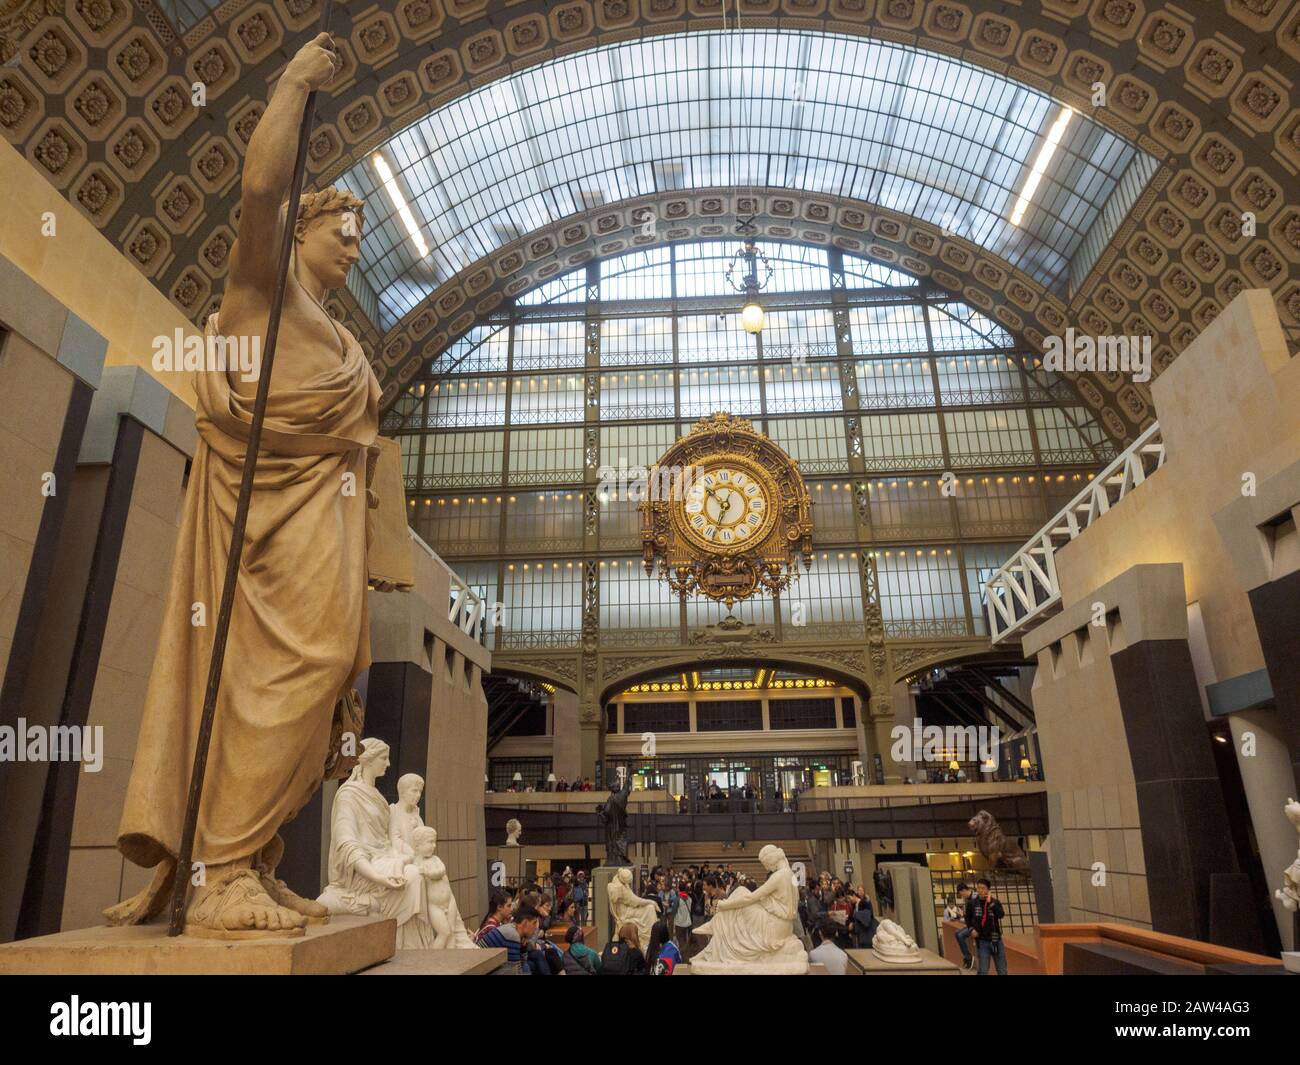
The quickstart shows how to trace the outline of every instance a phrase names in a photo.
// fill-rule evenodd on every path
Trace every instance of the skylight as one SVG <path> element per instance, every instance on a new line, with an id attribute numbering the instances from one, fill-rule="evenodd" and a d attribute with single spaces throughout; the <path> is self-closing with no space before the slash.
<path id="1" fill-rule="evenodd" d="M 672 191 L 715 187 L 774 188 L 856 199 L 930 222 L 1001 256 L 1050 289 L 1063 292 L 1074 256 L 1138 151 L 1081 113 L 1068 123 L 1036 183 L 1031 203 L 1017 227 L 1010 217 L 1062 108 L 1043 93 L 978 67 L 899 44 L 814 32 L 750 30 L 664 36 L 602 47 L 540 64 L 460 97 L 396 135 L 380 148 L 424 233 L 431 254 L 421 259 L 400 216 L 394 211 L 370 156 L 339 179 L 371 205 L 360 265 L 380 304 L 381 329 L 393 326 L 447 279 L 526 233 L 600 204 Z"/>

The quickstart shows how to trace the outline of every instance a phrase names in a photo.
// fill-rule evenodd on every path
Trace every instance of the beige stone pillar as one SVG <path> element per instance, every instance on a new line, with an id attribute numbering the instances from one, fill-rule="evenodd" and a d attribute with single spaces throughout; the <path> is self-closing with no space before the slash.
<path id="1" fill-rule="evenodd" d="M 1233 713 L 1227 718 L 1241 774 L 1242 783 L 1270 893 L 1270 901 L 1285 950 L 1299 950 L 1300 946 L 1295 943 L 1293 915 L 1272 895 L 1272 891 L 1281 886 L 1283 871 L 1296 859 L 1297 833 L 1282 812 L 1283 806 L 1293 795 L 1292 763 L 1286 738 L 1286 729 L 1276 709 L 1256 709 Z"/>
<path id="2" fill-rule="evenodd" d="M 451 585 L 449 567 L 415 536 L 416 585 L 409 593 L 369 593 L 373 660 L 370 702 L 375 703 L 374 686 L 382 674 L 392 674 L 388 681 L 391 691 L 403 693 L 403 709 L 414 692 L 427 712 L 425 751 L 420 761 L 425 779 L 425 821 L 439 832 L 439 853 L 446 865 L 462 916 L 472 927 L 485 910 L 487 893 L 483 774 L 486 755 L 487 708 L 481 676 L 490 669 L 490 653 L 447 619 Z M 396 709 L 396 702 L 372 709 L 376 716 Z M 404 721 L 403 735 L 413 735 L 415 721 Z M 368 721 L 366 735 L 373 734 Z"/>
<path id="3" fill-rule="evenodd" d="M 86 725 L 103 728 L 106 743 L 101 771 L 76 774 L 70 836 L 57 822 L 47 825 L 50 856 L 67 846 L 66 885 L 60 917 L 63 930 L 102 925 L 102 910 L 143 888 L 152 873 L 125 860 L 116 848 L 117 830 L 148 681 L 159 639 L 172 559 L 179 530 L 186 463 L 197 441 L 191 411 L 137 366 L 107 369 L 92 410 L 79 462 L 82 473 L 92 476 L 112 468 L 112 490 L 97 498 L 97 525 L 78 529 L 81 535 L 93 533 L 100 560 L 115 559 L 111 570 L 91 568 L 85 604 L 66 612 L 65 623 L 82 625 L 77 642 L 84 647 L 91 628 L 101 626 L 99 656 L 92 662 L 77 654 L 68 689 L 86 692 Z M 99 615 L 93 604 L 107 600 L 109 608 Z"/>
<path id="4" fill-rule="evenodd" d="M 604 741 L 604 722 L 600 706 L 592 704 L 582 704 L 578 712 L 578 733 L 580 776 L 594 780 L 597 762 L 605 760 Z M 608 766 L 605 774 L 608 779 Z"/>
<path id="5" fill-rule="evenodd" d="M 552 771 L 556 777 L 572 782 L 584 775 L 582 769 L 582 740 L 579 719 L 579 700 L 577 694 L 566 689 L 557 688 L 551 697 L 551 714 L 553 739 L 552 754 Z"/>
<path id="6" fill-rule="evenodd" d="M 871 729 L 876 751 L 880 753 L 884 768 L 886 783 L 894 784 L 901 783 L 905 774 L 915 780 L 915 764 L 911 762 L 896 763 L 892 756 L 893 741 L 891 733 L 896 724 L 911 728 L 915 710 L 915 702 L 908 686 L 900 681 L 888 693 L 872 697 L 870 711 Z"/>
<path id="7" fill-rule="evenodd" d="M 862 780 L 867 783 L 875 783 L 873 752 L 874 736 L 869 718 L 869 704 L 857 695 L 853 695 L 855 726 L 855 740 L 857 751 L 857 758 L 862 764 Z"/>

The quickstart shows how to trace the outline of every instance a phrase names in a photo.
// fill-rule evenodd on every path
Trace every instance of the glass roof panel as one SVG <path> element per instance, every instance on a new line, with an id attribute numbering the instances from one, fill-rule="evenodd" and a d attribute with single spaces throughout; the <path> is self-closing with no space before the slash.
<path id="1" fill-rule="evenodd" d="M 378 298 L 381 328 L 390 327 L 442 283 L 477 260 L 529 232 L 596 205 L 680 189 L 769 186 L 858 199 L 942 226 L 1008 260 L 1051 289 L 1062 290 L 1072 258 L 1136 154 L 1135 148 L 1081 114 L 1073 118 L 1020 228 L 1007 218 L 1059 106 L 1037 90 L 968 64 L 894 43 L 803 31 L 748 30 L 669 35 L 599 48 L 540 64 L 458 98 L 393 137 L 381 148 L 432 252 L 422 261 L 367 158 L 339 179 L 370 205 L 360 267 Z"/>

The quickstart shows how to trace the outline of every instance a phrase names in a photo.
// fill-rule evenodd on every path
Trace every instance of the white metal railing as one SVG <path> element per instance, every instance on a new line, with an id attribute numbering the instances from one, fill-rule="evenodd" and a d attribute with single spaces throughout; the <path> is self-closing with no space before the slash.
<path id="1" fill-rule="evenodd" d="M 432 548 L 412 530 L 410 539 L 422 549 L 449 575 L 450 588 L 448 620 L 477 643 L 485 646 L 485 624 L 486 610 L 484 602 Z"/>
<path id="2" fill-rule="evenodd" d="M 451 588 L 449 620 L 462 631 L 481 644 L 483 640 L 483 622 L 485 615 L 485 607 L 482 599 L 453 571 L 449 570 Z"/>
<path id="3" fill-rule="evenodd" d="M 1150 425 L 1132 445 L 1094 479 L 985 582 L 983 595 L 991 639 L 995 645 L 1005 638 L 1022 633 L 1031 624 L 1054 614 L 1060 607 L 1060 593 L 1055 564 L 1055 551 L 1080 535 L 1165 463 L 1166 453 L 1158 422 Z"/>

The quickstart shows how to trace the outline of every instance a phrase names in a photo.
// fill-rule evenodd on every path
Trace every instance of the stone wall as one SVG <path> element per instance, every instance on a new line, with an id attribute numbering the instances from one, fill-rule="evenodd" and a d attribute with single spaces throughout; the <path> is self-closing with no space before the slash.
<path id="1" fill-rule="evenodd" d="M 1167 457 L 1164 465 L 1055 556 L 1064 611 L 1024 637 L 1025 652 L 1039 659 L 1033 694 L 1048 790 L 1058 920 L 1112 919 L 1203 939 L 1210 934 L 1212 906 L 1224 935 L 1233 897 L 1253 920 L 1264 887 L 1237 866 L 1235 842 L 1245 838 L 1244 824 L 1227 830 L 1224 793 L 1213 761 L 1208 723 L 1213 714 L 1250 710 L 1266 719 L 1278 713 L 1270 701 L 1213 707 L 1215 689 L 1240 685 L 1269 694 L 1269 678 L 1281 709 L 1286 677 L 1266 664 L 1260 633 L 1289 642 L 1292 661 L 1300 651 L 1296 634 L 1263 629 L 1251 602 L 1260 589 L 1243 575 L 1270 547 L 1260 530 L 1281 516 L 1284 539 L 1300 501 L 1284 494 L 1300 459 L 1300 360 L 1291 359 L 1269 293 L 1251 290 L 1240 294 L 1153 384 L 1153 393 Z M 1295 837 L 1280 812 L 1295 783 L 1281 759 L 1245 756 L 1237 746 L 1238 761 L 1266 876 L 1276 874 L 1294 857 Z M 1092 868 L 1099 861 L 1107 871 L 1106 884 L 1094 887 Z M 1261 517 L 1265 489 L 1279 500 Z M 1275 567 L 1279 579 L 1295 568 L 1290 564 Z"/>

